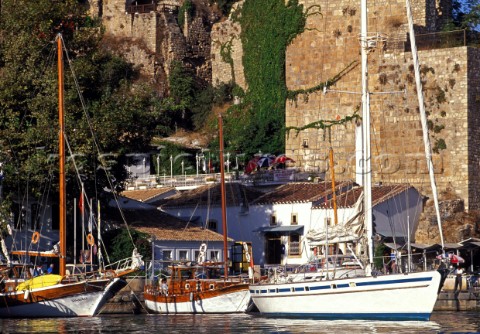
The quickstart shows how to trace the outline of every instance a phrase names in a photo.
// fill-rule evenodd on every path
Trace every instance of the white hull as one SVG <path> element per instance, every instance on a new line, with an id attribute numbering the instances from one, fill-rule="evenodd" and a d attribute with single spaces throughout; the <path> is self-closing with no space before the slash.
<path id="1" fill-rule="evenodd" d="M 35 302 L 24 303 L 20 305 L 8 306 L 0 308 L 0 317 L 24 317 L 28 318 L 39 317 L 70 317 L 93 316 L 97 314 L 118 287 L 123 284 L 121 278 L 114 278 L 110 283 L 103 288 L 97 291 L 77 293 L 59 298 L 51 298 L 46 300 Z M 30 292 L 18 291 L 0 294 L 0 298 L 4 299 L 20 297 L 28 299 L 29 295 L 41 292 L 43 290 L 56 288 L 61 289 L 65 289 L 65 284 L 60 284 L 46 288 L 32 289 Z M 66 285 L 85 285 L 89 282 L 80 282 L 78 283 L 71 283 Z"/>
<path id="2" fill-rule="evenodd" d="M 250 286 L 250 293 L 255 304 L 261 313 L 266 315 L 312 317 L 332 319 L 350 319 L 428 320 L 429 319 L 436 301 L 441 280 L 440 272 L 427 272 L 389 275 L 374 277 L 361 277 L 313 282 L 300 282 L 281 284 L 258 284 Z"/>
<path id="3" fill-rule="evenodd" d="M 243 290 L 225 294 L 223 294 L 209 298 L 193 300 L 186 302 L 181 302 L 169 303 L 149 300 L 145 299 L 145 305 L 147 309 L 156 313 L 237 313 L 242 313 L 246 311 L 250 300 L 250 294 L 248 290 Z"/>

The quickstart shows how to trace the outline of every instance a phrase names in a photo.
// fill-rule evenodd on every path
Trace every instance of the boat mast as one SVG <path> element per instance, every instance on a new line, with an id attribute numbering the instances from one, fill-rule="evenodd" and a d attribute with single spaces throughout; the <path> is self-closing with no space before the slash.
<path id="1" fill-rule="evenodd" d="M 444 248 L 444 243 L 440 211 L 433 166 L 431 146 L 428 131 L 428 127 L 423 94 L 422 84 L 420 76 L 420 68 L 413 24 L 413 18 L 411 8 L 410 1 L 406 0 L 406 4 L 408 21 L 410 42 L 414 69 L 419 106 L 423 136 L 426 159 L 429 173 L 437 220 L 442 248 L 442 252 Z"/>
<path id="2" fill-rule="evenodd" d="M 373 235 L 372 212 L 372 207 L 371 190 L 372 184 L 371 165 L 370 120 L 370 94 L 368 88 L 368 36 L 367 27 L 368 23 L 367 12 L 367 0 L 361 0 L 361 33 L 360 37 L 361 45 L 362 84 L 362 124 L 363 158 L 361 162 L 362 168 L 363 184 L 364 200 L 365 220 L 367 235 L 369 261 L 370 273 L 373 266 Z"/>
<path id="3" fill-rule="evenodd" d="M 64 133 L 65 129 L 64 118 L 64 86 L 63 63 L 63 52 L 62 35 L 58 33 L 57 38 L 58 73 L 58 103 L 59 131 L 59 220 L 60 230 L 59 237 L 60 247 L 59 270 L 59 274 L 63 276 L 66 274 L 66 210 L 65 171 L 65 152 Z"/>
<path id="4" fill-rule="evenodd" d="M 224 248 L 224 266 L 225 272 L 224 274 L 226 279 L 228 276 L 228 254 L 227 231 L 226 204 L 225 178 L 224 161 L 224 152 L 223 129 L 223 122 L 222 117 L 220 114 L 218 118 L 219 130 L 219 153 L 220 163 L 221 185 L 221 197 L 222 219 L 223 238 Z"/>

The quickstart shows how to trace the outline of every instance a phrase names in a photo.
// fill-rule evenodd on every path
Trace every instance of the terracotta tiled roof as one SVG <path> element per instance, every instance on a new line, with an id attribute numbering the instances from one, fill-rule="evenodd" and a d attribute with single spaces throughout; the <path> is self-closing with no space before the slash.
<path id="1" fill-rule="evenodd" d="M 221 206 L 221 193 L 220 184 L 210 184 L 208 185 L 202 186 L 192 190 L 182 192 L 168 199 L 162 207 L 169 208 L 195 206 Z M 247 187 L 237 183 L 227 183 L 225 187 L 226 191 L 226 204 L 229 206 L 238 206 L 249 203 L 263 194 L 264 193 L 251 187 Z"/>
<path id="2" fill-rule="evenodd" d="M 331 182 L 321 182 L 317 183 L 288 183 L 279 187 L 275 190 L 264 195 L 251 204 L 272 204 L 277 203 L 277 204 L 300 203 L 315 202 L 325 197 L 329 197 L 332 191 L 332 186 Z M 341 181 L 336 183 L 336 189 L 343 189 L 353 187 L 353 181 Z"/>
<path id="3" fill-rule="evenodd" d="M 155 188 L 140 190 L 132 190 L 124 191 L 121 193 L 121 197 L 122 196 L 139 201 L 144 202 L 148 201 L 155 198 L 156 197 L 174 190 L 176 188 L 170 187 L 162 187 L 160 188 Z"/>
<path id="4" fill-rule="evenodd" d="M 374 206 L 387 200 L 399 194 L 408 190 L 411 186 L 407 184 L 393 184 L 389 185 L 372 186 L 372 205 Z M 363 187 L 356 187 L 341 194 L 337 195 L 337 208 L 344 208 L 353 207 L 361 195 L 363 191 Z M 320 201 L 312 207 L 315 209 L 319 209 L 328 208 L 330 209 L 334 206 L 331 198 L 327 201 Z"/>
<path id="5" fill-rule="evenodd" d="M 182 220 L 156 209 L 152 209 L 150 210 L 123 210 L 123 214 L 130 227 L 136 230 L 155 236 L 157 240 L 182 241 L 223 241 L 223 235 L 217 233 L 193 224 L 190 224 Z M 120 221 L 120 217 L 118 216 L 113 220 Z"/>

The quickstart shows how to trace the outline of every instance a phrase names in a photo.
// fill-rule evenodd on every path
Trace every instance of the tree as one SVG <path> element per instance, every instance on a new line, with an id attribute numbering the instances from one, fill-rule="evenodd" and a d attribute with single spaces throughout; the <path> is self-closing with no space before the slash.
<path id="1" fill-rule="evenodd" d="M 116 235 L 110 240 L 113 240 L 107 244 L 110 245 L 110 249 L 106 249 L 110 255 L 111 262 L 115 262 L 123 259 L 131 257 L 134 247 L 137 248 L 138 253 L 142 256 L 143 261 L 147 261 L 151 259 L 151 250 L 149 238 L 149 235 L 132 229 L 128 230 L 125 228 L 121 228 L 123 229 L 118 230 Z"/>
<path id="2" fill-rule="evenodd" d="M 65 66 L 65 92 L 67 151 L 72 150 L 76 164 L 69 158 L 67 168 L 67 193 L 69 199 L 78 195 L 80 187 L 75 175 L 79 171 L 89 196 L 105 197 L 109 195 L 107 188 L 121 189 L 127 176 L 124 166 L 126 153 L 141 150 L 149 144 L 157 126 L 156 122 L 161 116 L 164 110 L 150 85 L 141 82 L 133 65 L 110 53 L 101 46 L 102 36 L 99 23 L 88 17 L 85 7 L 77 0 L 51 1 L 5 0 L 1 3 L 0 36 L 0 160 L 3 164 L 4 175 L 3 190 L 5 197 L 18 200 L 28 194 L 39 198 L 46 186 L 56 190 L 58 141 L 57 82 L 56 55 L 53 41 L 58 33 L 62 34 L 68 54 L 66 61 L 73 68 L 74 74 Z"/>
<path id="3" fill-rule="evenodd" d="M 452 19 L 446 24 L 445 30 L 466 29 L 474 30 L 478 31 L 480 23 L 480 0 L 452 0 Z"/>

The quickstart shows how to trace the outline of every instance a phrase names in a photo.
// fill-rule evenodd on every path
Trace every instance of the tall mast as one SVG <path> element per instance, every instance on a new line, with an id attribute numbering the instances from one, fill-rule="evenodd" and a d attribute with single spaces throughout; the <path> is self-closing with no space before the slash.
<path id="1" fill-rule="evenodd" d="M 362 166 L 364 200 L 365 220 L 367 233 L 370 270 L 372 269 L 373 261 L 373 233 L 371 189 L 372 185 L 371 164 L 370 122 L 370 94 L 368 88 L 368 47 L 367 43 L 368 33 L 367 28 L 368 24 L 367 7 L 367 0 L 361 0 L 361 53 L 362 75 L 362 126 L 363 134 L 362 138 L 363 144 L 363 158 L 361 162 Z"/>
<path id="2" fill-rule="evenodd" d="M 222 219 L 223 238 L 224 246 L 224 260 L 225 278 L 229 277 L 228 276 L 228 254 L 227 231 L 226 204 L 225 176 L 224 163 L 224 152 L 223 129 L 223 122 L 222 117 L 220 114 L 218 118 L 219 130 L 219 152 L 220 162 L 221 184 L 221 197 Z"/>
<path id="3" fill-rule="evenodd" d="M 59 223 L 60 227 L 59 239 L 60 245 L 59 274 L 63 276 L 66 274 L 66 206 L 65 158 L 65 152 L 64 133 L 65 129 L 64 120 L 64 86 L 63 63 L 63 52 L 62 35 L 58 33 L 57 38 L 58 73 L 58 106 L 59 128 Z"/>
<path id="4" fill-rule="evenodd" d="M 412 56 L 413 61 L 417 92 L 417 97 L 419 104 L 424 145 L 427 165 L 429 173 L 436 215 L 437 217 L 437 221 L 441 242 L 442 252 L 444 248 L 444 243 L 439 203 L 435 178 L 432 159 L 432 154 L 430 141 L 428 131 L 427 116 L 426 116 L 422 85 L 420 74 L 420 67 L 419 63 L 414 30 L 410 1 L 406 0 L 406 4 L 410 39 Z"/>

